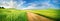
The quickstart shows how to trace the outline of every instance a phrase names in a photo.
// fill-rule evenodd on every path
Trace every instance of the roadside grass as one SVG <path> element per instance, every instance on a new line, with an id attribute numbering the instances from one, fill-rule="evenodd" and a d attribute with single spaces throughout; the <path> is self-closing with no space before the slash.
<path id="1" fill-rule="evenodd" d="M 20 10 L 12 9 L 0 9 L 0 21 L 27 21 L 27 15 L 25 11 L 24 10 Z"/>
<path id="2" fill-rule="evenodd" d="M 46 10 L 29 10 L 30 12 L 35 13 L 39 15 L 46 16 L 44 17 L 55 19 L 59 18 L 60 14 L 59 16 L 60 13 L 59 12 L 58 14 L 59 10 L 53 9 L 50 9 Z"/>

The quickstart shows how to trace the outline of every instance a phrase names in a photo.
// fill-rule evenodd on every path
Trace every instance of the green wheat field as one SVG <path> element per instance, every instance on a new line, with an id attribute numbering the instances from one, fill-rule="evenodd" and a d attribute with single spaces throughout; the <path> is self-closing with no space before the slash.
<path id="1" fill-rule="evenodd" d="M 0 21 L 28 21 L 26 10 L 22 10 L 12 9 L 0 9 Z M 60 10 L 52 9 L 46 9 L 48 10 L 43 9 L 45 10 L 27 10 L 33 13 L 35 13 L 42 16 L 52 19 L 56 20 L 54 21 L 59 21 L 60 19 Z"/>

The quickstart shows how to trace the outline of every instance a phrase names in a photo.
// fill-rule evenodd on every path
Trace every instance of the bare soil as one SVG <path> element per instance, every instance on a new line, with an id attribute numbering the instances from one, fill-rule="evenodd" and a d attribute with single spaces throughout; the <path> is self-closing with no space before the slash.
<path id="1" fill-rule="evenodd" d="M 28 11 L 27 13 L 28 17 L 28 21 L 54 21 L 52 20 L 42 16 L 40 16 L 36 14 L 32 13 Z"/>

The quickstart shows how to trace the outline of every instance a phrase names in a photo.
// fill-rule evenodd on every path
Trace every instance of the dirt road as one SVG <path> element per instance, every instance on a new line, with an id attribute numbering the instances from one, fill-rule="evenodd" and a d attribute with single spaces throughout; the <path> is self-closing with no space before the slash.
<path id="1" fill-rule="evenodd" d="M 40 16 L 36 14 L 29 12 L 27 12 L 28 17 L 28 21 L 53 21 L 53 20 L 46 18 L 42 16 Z"/>

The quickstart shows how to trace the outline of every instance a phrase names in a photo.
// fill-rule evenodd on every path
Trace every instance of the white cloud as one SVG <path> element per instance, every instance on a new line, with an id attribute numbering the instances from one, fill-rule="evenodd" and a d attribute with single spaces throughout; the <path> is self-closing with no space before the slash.
<path id="1" fill-rule="evenodd" d="M 26 8 L 22 8 L 25 9 L 47 9 L 52 7 L 52 5 L 47 2 L 44 2 L 39 4 L 31 3 L 30 2 L 31 5 Z M 38 7 L 37 5 L 42 5 Z M 37 7 L 36 8 L 36 6 L 37 6 Z"/>
<path id="2" fill-rule="evenodd" d="M 9 2 L 6 0 L 1 0 L 0 5 L 2 7 L 9 8 L 13 8 L 14 6 L 13 7 L 14 2 L 11 0 Z"/>
<path id="3" fill-rule="evenodd" d="M 26 2 L 21 0 L 20 1 L 18 5 L 17 1 L 9 0 L 0 0 L 0 7 L 9 8 L 13 8 L 20 9 L 24 9 L 21 7 L 25 7 L 22 5 Z"/>
<path id="4" fill-rule="evenodd" d="M 21 0 L 17 6 L 17 7 L 14 8 L 19 9 L 23 9 L 24 6 L 22 5 L 26 2 Z"/>
<path id="5" fill-rule="evenodd" d="M 32 4 L 31 5 L 25 8 L 22 9 L 35 9 L 36 4 L 34 3 L 30 3 L 28 4 Z"/>
<path id="6" fill-rule="evenodd" d="M 18 5 L 17 2 L 12 0 L 0 0 L 0 5 L 1 7 L 10 8 L 16 8 L 21 6 L 24 2 L 21 0 Z"/>
<path id="7" fill-rule="evenodd" d="M 19 4 L 15 1 L 11 0 L 7 1 L 8 0 L 0 0 L 0 6 L 2 6 L 6 8 L 11 8 L 22 9 L 43 9 L 55 7 L 51 4 L 50 5 L 48 0 L 48 2 L 43 2 L 38 4 L 33 2 L 32 3 L 28 3 L 31 5 L 26 7 L 27 8 L 22 8 L 24 7 L 23 4 L 27 2 L 20 0 Z M 35 6 L 40 5 L 42 6 L 37 7 Z"/>

